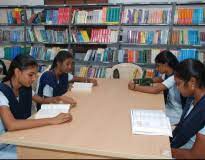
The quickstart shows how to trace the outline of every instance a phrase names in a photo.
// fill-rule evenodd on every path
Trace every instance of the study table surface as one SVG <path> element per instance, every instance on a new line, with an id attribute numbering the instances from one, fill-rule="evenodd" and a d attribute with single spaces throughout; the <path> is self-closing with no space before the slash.
<path id="1" fill-rule="evenodd" d="M 128 81 L 124 80 L 114 79 L 112 80 L 98 79 L 98 86 L 94 87 L 91 93 L 68 92 L 65 94 L 70 95 L 77 100 L 77 105 L 69 110 L 73 116 L 73 121 L 70 123 L 42 127 L 18 131 L 12 132 L 8 132 L 0 137 L 0 142 L 18 145 L 18 154 L 19 158 L 43 158 L 43 156 L 50 158 L 171 158 L 170 145 L 168 136 L 133 135 L 131 129 L 130 109 L 136 108 L 145 109 L 160 109 L 164 110 L 164 99 L 162 94 L 155 95 L 136 92 L 129 90 L 127 86 Z"/>

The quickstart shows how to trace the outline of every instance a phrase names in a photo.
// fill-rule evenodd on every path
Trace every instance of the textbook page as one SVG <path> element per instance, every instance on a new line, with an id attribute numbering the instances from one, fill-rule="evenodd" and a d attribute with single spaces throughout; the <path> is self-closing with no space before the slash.
<path id="1" fill-rule="evenodd" d="M 172 132 L 170 122 L 168 117 L 167 117 L 163 111 L 159 110 L 133 109 L 131 111 L 131 116 L 132 132 L 133 134 L 137 134 L 154 135 L 163 135 L 172 137 Z"/>
<path id="2" fill-rule="evenodd" d="M 56 116 L 61 113 L 68 113 L 70 109 L 70 104 L 43 104 L 42 103 L 41 108 L 35 115 L 35 119 L 46 118 L 52 118 Z"/>

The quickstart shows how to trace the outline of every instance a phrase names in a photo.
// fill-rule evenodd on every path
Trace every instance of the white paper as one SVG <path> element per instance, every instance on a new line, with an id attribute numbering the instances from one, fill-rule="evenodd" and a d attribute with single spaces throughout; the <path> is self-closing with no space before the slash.
<path id="1" fill-rule="evenodd" d="M 154 135 L 163 135 L 172 137 L 172 132 L 170 123 L 169 119 L 162 110 L 144 110 L 132 109 L 131 112 L 131 116 L 132 132 L 133 134 L 137 134 Z"/>
<path id="2" fill-rule="evenodd" d="M 35 119 L 48 118 L 52 118 L 56 116 L 61 113 L 68 113 L 70 108 L 70 104 L 43 104 L 42 106 L 41 104 L 41 109 L 36 113 L 35 118 Z"/>
<path id="3" fill-rule="evenodd" d="M 84 91 L 91 92 L 92 91 L 93 83 L 86 83 L 78 82 L 74 82 L 73 87 L 71 90 L 72 91 Z"/>

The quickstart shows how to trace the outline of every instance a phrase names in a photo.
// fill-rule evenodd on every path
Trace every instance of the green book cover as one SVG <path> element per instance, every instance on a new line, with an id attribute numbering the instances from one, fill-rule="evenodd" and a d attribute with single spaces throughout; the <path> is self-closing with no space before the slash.
<path id="1" fill-rule="evenodd" d="M 108 7 L 107 10 L 106 18 L 106 22 L 110 22 L 110 7 Z"/>
<path id="2" fill-rule="evenodd" d="M 116 22 L 119 22 L 120 20 L 120 8 L 116 8 Z"/>

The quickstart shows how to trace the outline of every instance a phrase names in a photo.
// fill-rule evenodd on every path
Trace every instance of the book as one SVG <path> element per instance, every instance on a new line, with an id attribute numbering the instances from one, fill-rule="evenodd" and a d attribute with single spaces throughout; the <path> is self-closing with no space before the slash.
<path id="1" fill-rule="evenodd" d="M 132 109 L 131 112 L 131 120 L 132 130 L 132 134 L 136 134 L 151 135 L 163 135 L 172 137 L 172 133 L 171 126 L 169 119 L 162 110 L 155 110 L 137 109 Z"/>
<path id="2" fill-rule="evenodd" d="M 48 118 L 52 118 L 57 116 L 58 114 L 63 113 L 68 113 L 70 109 L 70 104 L 43 104 L 42 103 L 41 108 L 35 115 L 35 119 Z"/>
<path id="3" fill-rule="evenodd" d="M 74 82 L 74 84 L 72 86 L 71 91 L 73 92 L 77 92 L 75 91 L 80 92 L 91 92 L 92 91 L 93 83 L 89 83 L 79 82 Z"/>

